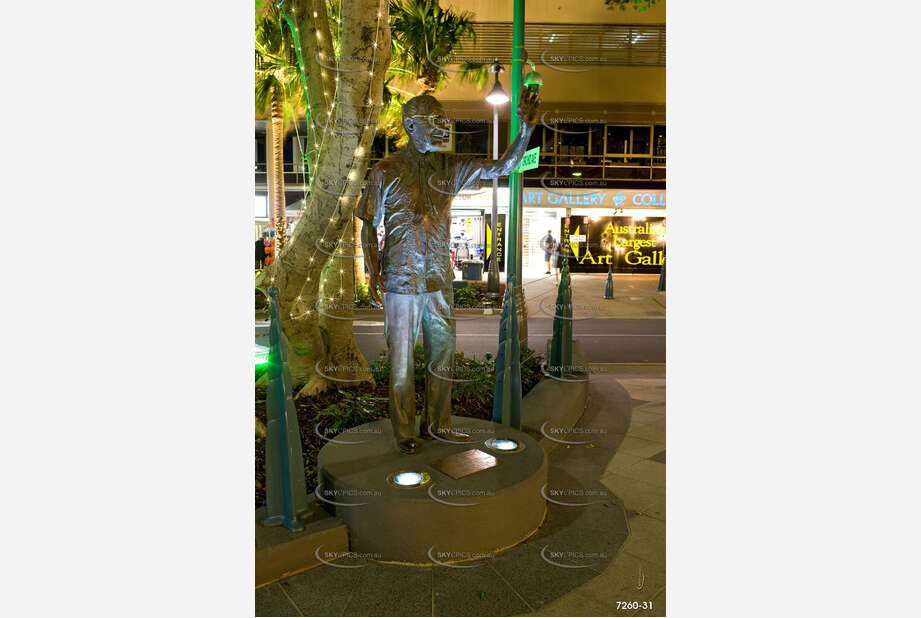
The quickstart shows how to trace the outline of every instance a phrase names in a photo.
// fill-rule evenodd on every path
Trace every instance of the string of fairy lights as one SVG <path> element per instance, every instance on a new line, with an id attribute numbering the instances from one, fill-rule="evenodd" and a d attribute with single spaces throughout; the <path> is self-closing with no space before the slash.
<path id="1" fill-rule="evenodd" d="M 338 73 L 331 85 L 327 73 L 321 66 L 320 70 L 327 109 L 326 127 L 313 114 L 308 95 L 305 64 L 300 50 L 299 39 L 300 33 L 296 21 L 286 15 L 286 19 L 293 32 L 297 48 L 297 58 L 302 80 L 307 108 L 305 114 L 307 118 L 309 130 L 314 132 L 314 144 L 316 144 L 316 161 L 319 162 L 330 135 L 336 131 L 330 126 L 335 108 L 341 104 Z M 358 179 L 357 167 L 365 153 L 359 138 L 359 143 L 354 152 L 347 176 L 348 182 L 342 183 L 342 188 L 337 197 L 337 207 L 338 215 L 334 212 L 327 223 L 320 237 L 322 242 L 334 247 L 338 247 L 339 259 L 346 259 L 341 244 L 344 236 L 351 228 L 350 222 L 344 226 L 338 237 L 331 240 L 326 239 L 331 227 L 341 215 L 341 205 L 356 194 L 346 194 L 350 185 Z M 378 4 L 376 28 L 372 49 L 372 55 L 368 75 L 373 78 L 380 33 L 381 22 L 385 0 Z M 368 113 L 363 124 L 363 128 L 369 128 L 378 108 L 373 99 L 372 84 L 369 83 L 367 105 L 356 106 L 360 109 L 367 108 Z M 309 183 L 305 183 L 303 211 L 306 207 L 308 194 L 313 195 L 317 173 L 309 173 L 309 157 L 313 151 L 306 154 L 301 164 L 308 164 Z M 311 277 L 307 275 L 297 294 L 295 307 L 302 302 L 304 290 L 311 281 Z M 342 30 L 342 2 L 337 16 L 339 49 L 335 52 L 341 52 Z M 288 316 L 294 319 L 304 319 L 312 314 L 312 309 L 308 307 L 298 314 L 293 309 Z M 328 274 L 320 281 L 318 298 L 322 302 L 324 289 L 329 287 Z M 308 261 L 314 263 L 319 248 L 316 242 Z M 315 22 L 314 32 L 317 39 L 322 40 L 322 32 Z M 286 12 L 292 15 L 296 14 L 296 7 L 288 7 Z M 336 294 L 341 298 L 346 292 L 341 286 Z M 316 133 L 318 128 L 322 130 L 320 140 L 317 145 Z M 295 134 L 300 143 L 299 132 L 295 121 Z M 283 0 L 278 5 L 284 15 Z M 319 61 L 323 59 L 323 52 L 318 52 Z M 328 296 L 328 301 L 335 301 L 335 296 Z M 313 18 L 317 19 L 318 13 L 313 11 Z M 329 89 L 333 89 L 334 94 L 330 98 Z M 340 274 L 344 273 L 344 268 L 339 267 Z M 337 65 L 339 59 L 333 58 Z M 273 276 L 269 282 L 275 282 Z M 334 251 L 331 255 L 336 258 Z"/>

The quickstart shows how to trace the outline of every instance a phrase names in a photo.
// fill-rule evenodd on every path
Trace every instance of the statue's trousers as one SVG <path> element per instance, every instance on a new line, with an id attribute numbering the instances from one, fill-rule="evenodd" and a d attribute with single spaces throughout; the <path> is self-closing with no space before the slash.
<path id="1" fill-rule="evenodd" d="M 426 404 L 425 416 L 421 431 L 434 433 L 440 429 L 450 429 L 453 360 L 456 346 L 455 324 L 453 313 L 453 290 L 414 294 L 384 293 L 385 332 L 391 363 L 389 396 L 391 421 L 396 439 L 403 440 L 413 437 L 415 428 L 414 363 L 413 352 L 421 324 L 424 340 L 424 367 L 418 368 L 425 372 Z"/>

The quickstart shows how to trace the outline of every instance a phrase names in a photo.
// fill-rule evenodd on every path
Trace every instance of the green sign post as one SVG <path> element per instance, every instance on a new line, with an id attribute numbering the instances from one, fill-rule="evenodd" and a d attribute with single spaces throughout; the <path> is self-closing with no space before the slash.
<path id="1" fill-rule="evenodd" d="M 538 167 L 540 147 L 538 146 L 525 152 L 519 164 L 512 172 L 518 173 L 531 170 Z"/>

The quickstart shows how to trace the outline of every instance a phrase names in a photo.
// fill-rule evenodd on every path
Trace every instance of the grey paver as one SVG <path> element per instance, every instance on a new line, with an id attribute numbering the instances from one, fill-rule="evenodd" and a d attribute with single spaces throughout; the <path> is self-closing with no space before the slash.
<path id="1" fill-rule="evenodd" d="M 339 615 L 361 580 L 361 571 L 370 567 L 352 568 L 340 568 L 322 565 L 281 581 L 278 585 L 282 586 L 287 593 L 305 616 L 318 616 Z"/>
<path id="2" fill-rule="evenodd" d="M 484 562 L 483 566 L 463 569 L 440 567 L 434 569 L 434 607 L 436 616 L 500 616 L 515 615 L 529 611 L 529 607 L 517 593 Z"/>
<path id="3" fill-rule="evenodd" d="M 341 616 L 432 616 L 433 573 L 432 568 L 391 565 L 372 563 L 368 567 L 355 570 L 361 572 L 361 577 L 343 610 Z"/>
<path id="4" fill-rule="evenodd" d="M 542 558 L 540 552 L 541 548 L 529 543 L 518 551 L 504 556 L 500 556 L 490 563 L 490 567 L 505 581 L 535 610 L 586 582 L 598 574 L 588 568 L 570 568 L 551 565 Z"/>
<path id="5" fill-rule="evenodd" d="M 640 558 L 664 568 L 665 564 L 665 546 L 666 538 L 664 521 L 641 515 L 629 519 L 630 534 L 623 546 L 622 551 Z"/>
<path id="6" fill-rule="evenodd" d="M 274 583 L 255 590 L 255 615 L 260 616 L 297 616 L 301 615 L 296 607 L 288 598 L 277 583 Z"/>
<path id="7" fill-rule="evenodd" d="M 645 510 L 664 498 L 664 488 L 639 480 L 624 476 L 615 471 L 605 474 L 600 481 L 629 509 L 636 511 Z"/>

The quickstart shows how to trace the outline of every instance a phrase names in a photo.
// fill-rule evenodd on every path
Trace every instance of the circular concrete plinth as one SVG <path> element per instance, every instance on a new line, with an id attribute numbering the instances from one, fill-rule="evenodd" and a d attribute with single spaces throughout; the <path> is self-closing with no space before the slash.
<path id="1" fill-rule="evenodd" d="M 486 421 L 454 416 L 451 427 L 472 436 L 471 442 L 459 443 L 420 439 L 417 454 L 401 454 L 396 447 L 389 419 L 366 424 L 336 437 L 322 448 L 318 457 L 319 483 L 316 494 L 320 503 L 348 525 L 350 551 L 373 560 L 430 566 L 475 560 L 508 548 L 526 539 L 541 525 L 547 508 L 540 489 L 547 483 L 547 461 L 543 450 L 534 439 L 522 432 Z M 489 438 L 515 439 L 522 448 L 516 452 L 493 451 L 484 444 Z M 393 481 L 415 478 L 401 472 L 418 472 L 425 481 L 414 487 L 399 486 Z M 463 470 L 480 470 L 455 479 Z"/>

